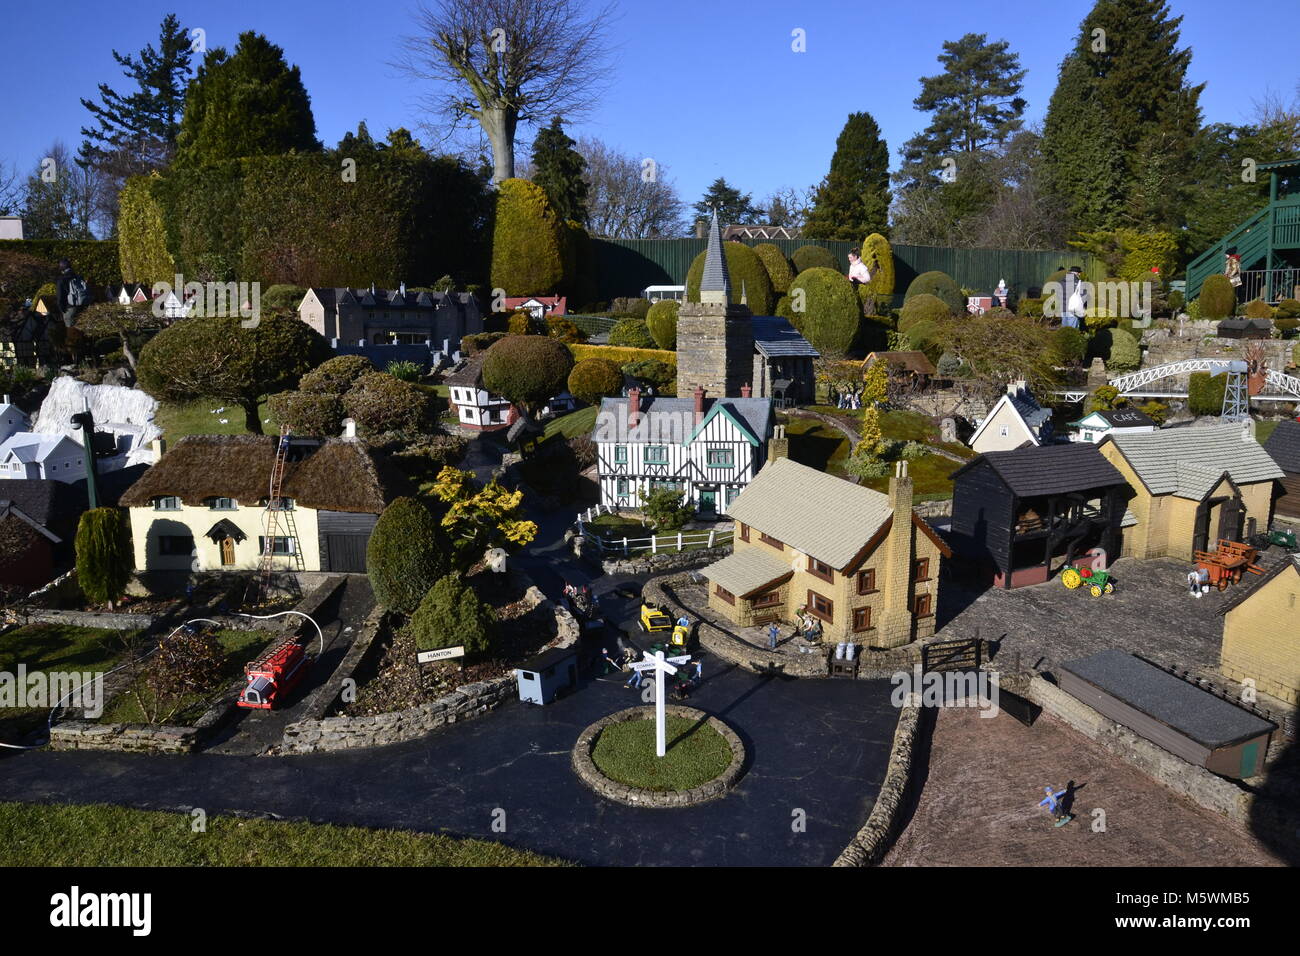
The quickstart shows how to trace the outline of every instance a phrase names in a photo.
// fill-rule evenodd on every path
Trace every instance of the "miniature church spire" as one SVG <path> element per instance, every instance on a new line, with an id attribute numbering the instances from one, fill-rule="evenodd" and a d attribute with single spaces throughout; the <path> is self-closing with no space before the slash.
<path id="1" fill-rule="evenodd" d="M 700 287 L 700 304 L 728 304 L 730 299 L 730 281 L 723 247 L 721 231 L 715 206 L 709 231 L 704 267 Z"/>

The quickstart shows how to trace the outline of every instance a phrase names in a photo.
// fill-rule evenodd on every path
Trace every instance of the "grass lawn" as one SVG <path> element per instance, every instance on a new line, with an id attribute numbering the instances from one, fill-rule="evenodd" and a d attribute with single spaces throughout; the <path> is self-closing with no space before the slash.
<path id="1" fill-rule="evenodd" d="M 929 417 L 917 412 L 899 409 L 884 412 L 881 416 L 881 428 L 883 436 L 887 439 L 899 441 L 917 441 L 947 450 L 963 458 L 974 458 L 976 453 L 966 445 L 958 442 L 941 442 L 939 430 Z"/>
<path id="2" fill-rule="evenodd" d="M 558 435 L 565 439 L 590 435 L 595 426 L 599 407 L 593 405 L 553 419 L 547 422 L 544 428 L 543 440 L 548 440 Z"/>
<path id="3" fill-rule="evenodd" d="M 160 403 L 154 419 L 169 444 L 188 435 L 208 435 L 245 434 L 245 417 L 242 408 L 216 399 L 204 399 L 184 404 Z M 265 421 L 271 417 L 267 404 L 264 400 L 259 406 L 259 417 L 266 432 L 271 433 L 275 427 Z M 213 415 L 213 410 L 224 407 L 224 411 Z M 221 419 L 227 420 L 223 425 Z"/>
<path id="4" fill-rule="evenodd" d="M 629 786 L 659 791 L 686 790 L 717 778 L 731 763 L 731 752 L 726 740 L 709 726 L 687 718 L 669 715 L 666 719 L 667 750 L 663 759 L 655 755 L 655 723 L 654 719 L 632 720 L 609 725 L 601 731 L 592 752 L 592 759 L 597 768 L 609 778 Z"/>
<path id="5" fill-rule="evenodd" d="M 786 427 L 786 434 L 789 441 L 789 454 L 793 460 L 812 468 L 841 477 L 845 476 L 844 464 L 850 454 L 850 442 L 847 436 L 833 427 L 817 420 L 790 414 L 781 421 Z"/>
<path id="6" fill-rule="evenodd" d="M 102 629 L 83 628 L 51 624 L 31 624 L 0 635 L 0 671 L 16 675 L 18 665 L 24 665 L 28 673 L 46 671 L 103 673 L 119 662 L 131 633 Z M 0 741 L 14 743 L 27 733 L 44 726 L 49 715 L 50 707 L 19 708 L 3 707 L 0 711 Z"/>
<path id="7" fill-rule="evenodd" d="M 199 719 L 211 704 L 216 695 L 226 690 L 242 674 L 244 665 L 275 640 L 278 636 L 266 631 L 221 630 L 216 635 L 225 653 L 220 676 L 215 685 L 204 690 L 187 695 L 180 703 L 179 709 L 164 723 L 186 727 Z M 128 689 L 119 694 L 101 717 L 99 723 L 148 723 L 147 719 L 136 698 Z"/>
<path id="8" fill-rule="evenodd" d="M 1262 444 L 1267 441 L 1276 429 L 1280 422 L 1274 421 L 1261 421 L 1256 423 L 1256 427 L 1255 436 L 1258 443 Z"/>
<path id="9" fill-rule="evenodd" d="M 556 866 L 563 862 L 491 842 L 404 831 L 219 816 L 208 817 L 206 832 L 192 833 L 192 817 L 187 813 L 136 810 L 106 805 L 45 805 L 0 802 L 0 865 L 11 866 L 333 866 L 439 867 L 454 866 Z"/>
<path id="10" fill-rule="evenodd" d="M 953 483 L 948 476 L 962 466 L 946 458 L 935 454 L 928 454 L 908 463 L 909 475 L 912 479 L 914 492 L 913 502 L 951 498 L 953 491 Z M 860 483 L 869 488 L 884 493 L 888 492 L 889 476 L 877 478 L 865 479 Z"/>

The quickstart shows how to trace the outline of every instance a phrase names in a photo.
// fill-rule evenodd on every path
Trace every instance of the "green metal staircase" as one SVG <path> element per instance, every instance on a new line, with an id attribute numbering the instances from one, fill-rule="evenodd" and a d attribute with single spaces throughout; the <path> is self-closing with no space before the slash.
<path id="1" fill-rule="evenodd" d="M 1201 285 L 1209 275 L 1223 273 L 1227 250 L 1235 246 L 1241 258 L 1241 266 L 1243 270 L 1254 267 L 1267 257 L 1269 250 L 1269 235 L 1268 223 L 1270 208 L 1266 206 L 1225 235 L 1221 240 L 1190 263 L 1186 271 L 1186 297 L 1188 301 L 1199 295 Z"/>

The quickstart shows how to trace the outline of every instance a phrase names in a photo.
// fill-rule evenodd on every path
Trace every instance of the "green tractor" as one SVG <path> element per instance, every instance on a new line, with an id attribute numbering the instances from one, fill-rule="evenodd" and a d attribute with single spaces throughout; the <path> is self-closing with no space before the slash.
<path id="1" fill-rule="evenodd" d="M 1097 597 L 1114 592 L 1114 585 L 1109 570 L 1095 570 L 1091 567 L 1071 565 L 1063 569 L 1061 573 L 1061 581 L 1067 589 L 1074 590 L 1085 586 L 1093 597 Z"/>
<path id="2" fill-rule="evenodd" d="M 1278 546 L 1293 554 L 1300 549 L 1297 545 L 1297 537 L 1295 529 L 1290 527 L 1274 528 L 1256 535 L 1252 539 L 1250 543 L 1256 547 L 1263 548 L 1273 545 Z"/>

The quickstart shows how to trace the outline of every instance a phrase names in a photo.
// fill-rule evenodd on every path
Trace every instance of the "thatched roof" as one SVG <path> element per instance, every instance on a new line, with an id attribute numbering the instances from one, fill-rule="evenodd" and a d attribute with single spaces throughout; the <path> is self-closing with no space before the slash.
<path id="1" fill-rule="evenodd" d="M 230 497 L 241 505 L 254 507 L 267 498 L 277 438 L 273 436 L 234 435 L 230 436 L 189 436 L 181 439 L 120 498 L 121 505 L 129 507 L 149 506 L 156 497 L 178 496 L 185 505 L 200 506 L 209 498 Z M 316 447 L 295 446 L 287 465 L 281 494 L 294 500 L 299 507 L 342 512 L 379 514 L 391 499 L 410 492 L 409 483 L 381 456 L 376 456 L 363 442 L 333 438 Z"/>

